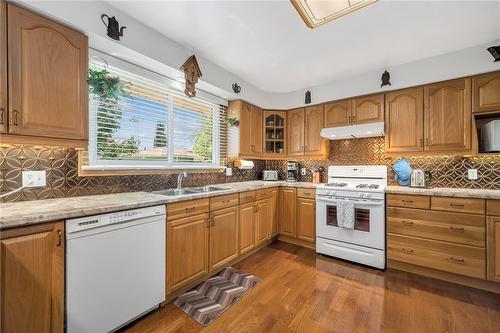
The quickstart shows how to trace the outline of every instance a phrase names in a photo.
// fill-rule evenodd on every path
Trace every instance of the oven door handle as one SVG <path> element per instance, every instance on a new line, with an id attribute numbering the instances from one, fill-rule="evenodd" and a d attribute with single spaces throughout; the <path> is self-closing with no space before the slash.
<path id="1" fill-rule="evenodd" d="M 363 201 L 347 199 L 338 200 L 336 199 L 334 200 L 326 198 L 317 197 L 316 201 L 321 202 L 335 204 L 341 201 L 347 201 L 352 202 L 359 205 L 365 206 L 376 207 L 380 206 L 381 208 L 383 205 L 383 201 L 376 202 L 372 201 Z"/>

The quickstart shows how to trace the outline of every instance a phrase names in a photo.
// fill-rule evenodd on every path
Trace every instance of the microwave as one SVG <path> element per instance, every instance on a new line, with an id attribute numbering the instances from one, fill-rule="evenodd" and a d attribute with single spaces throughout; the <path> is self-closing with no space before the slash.
<path id="1" fill-rule="evenodd" d="M 480 143 L 479 152 L 484 153 L 496 153 L 500 152 L 500 119 L 496 119 L 489 121 L 482 126 L 480 130 Z"/>
<path id="2" fill-rule="evenodd" d="M 266 181 L 277 181 L 278 179 L 278 172 L 273 170 L 264 170 L 263 173 L 263 180 Z"/>

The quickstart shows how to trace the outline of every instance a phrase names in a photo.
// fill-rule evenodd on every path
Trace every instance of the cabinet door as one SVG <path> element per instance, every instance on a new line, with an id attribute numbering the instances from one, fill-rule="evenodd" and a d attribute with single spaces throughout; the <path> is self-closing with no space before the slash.
<path id="1" fill-rule="evenodd" d="M 493 281 L 500 282 L 500 217 L 488 217 L 487 234 L 488 232 L 487 243 L 487 279 Z"/>
<path id="2" fill-rule="evenodd" d="M 234 208 L 224 209 L 213 212 L 211 217 L 210 238 L 210 270 L 213 271 L 223 266 L 238 256 L 238 207 L 232 207 Z"/>
<path id="3" fill-rule="evenodd" d="M 209 272 L 208 256 L 209 252 L 209 218 L 208 214 L 203 214 L 174 220 L 167 221 L 167 294 L 201 277 Z"/>
<path id="4" fill-rule="evenodd" d="M 7 67 L 7 8 L 6 2 L 0 0 L 0 133 L 4 133 L 7 132 Z"/>
<path id="5" fill-rule="evenodd" d="M 369 123 L 374 122 L 379 122 L 384 120 L 384 94 L 379 94 L 377 95 L 368 96 L 364 97 L 356 98 L 352 100 L 352 115 L 351 122 L 357 124 Z"/>
<path id="6" fill-rule="evenodd" d="M 496 72 L 478 76 L 473 78 L 473 112 L 479 112 L 500 111 L 500 71 Z"/>
<path id="7" fill-rule="evenodd" d="M 350 99 L 341 101 L 325 104 L 324 108 L 325 126 L 327 128 L 343 126 L 346 126 L 350 124 L 351 114 L 351 108 L 352 104 Z"/>
<path id="8" fill-rule="evenodd" d="M 255 207 L 255 242 L 256 246 L 264 242 L 270 238 L 269 213 L 269 201 L 266 199 L 255 202 Z"/>
<path id="9" fill-rule="evenodd" d="M 88 95 L 87 85 L 88 55 L 87 36 L 21 8 L 8 4 L 8 35 L 9 91 L 9 133 L 44 137 L 87 140 Z"/>
<path id="10" fill-rule="evenodd" d="M 27 227 L 3 230 L 1 236 L 1 297 L 2 301 L 1 314 L 1 332 L 63 332 L 64 286 L 64 222 L 57 222 Z"/>
<path id="11" fill-rule="evenodd" d="M 252 148 L 251 134 L 252 128 L 251 121 L 252 123 L 251 110 L 251 105 L 240 101 L 236 101 L 236 108 L 239 108 L 238 112 L 239 114 L 239 119 L 240 123 L 239 125 L 240 147 L 240 155 L 250 155 L 253 153 Z"/>
<path id="12" fill-rule="evenodd" d="M 263 149 L 263 111 L 256 107 L 252 106 L 251 111 L 251 131 L 250 133 L 252 149 L 252 155 L 257 156 L 261 156 Z"/>
<path id="13" fill-rule="evenodd" d="M 245 253 L 254 248 L 255 244 L 254 222 L 255 212 L 255 206 L 253 202 L 239 206 L 239 230 L 240 234 L 239 243 L 239 248 L 240 254 Z"/>
<path id="14" fill-rule="evenodd" d="M 288 156 L 304 156 L 304 109 L 298 109 L 292 110 L 288 112 L 288 125 L 287 129 L 288 145 Z"/>
<path id="15" fill-rule="evenodd" d="M 471 146 L 471 78 L 461 79 L 424 86 L 424 110 L 425 150 L 468 150 Z"/>
<path id="16" fill-rule="evenodd" d="M 411 88 L 386 94 L 386 109 L 385 126 L 386 152 L 411 152 L 423 150 L 423 88 Z"/>
<path id="17" fill-rule="evenodd" d="M 311 242 L 315 242 L 315 236 L 316 218 L 315 220 L 316 213 L 315 209 L 316 207 L 314 199 L 309 199 L 297 198 L 297 238 L 307 241 Z"/>
<path id="18" fill-rule="evenodd" d="M 277 236 L 278 232 L 278 208 L 279 192 L 279 188 L 274 188 L 272 189 L 271 190 L 271 197 L 267 200 L 269 200 L 269 217 L 270 231 L 271 237 Z"/>
<path id="19" fill-rule="evenodd" d="M 279 220 L 280 228 L 280 234 L 291 237 L 296 237 L 296 188 L 282 188 L 280 195 L 280 215 Z"/>
<path id="20" fill-rule="evenodd" d="M 304 133 L 305 143 L 304 141 L 305 149 L 305 155 L 322 155 L 326 153 L 325 148 L 325 143 L 327 140 L 321 137 L 320 133 L 323 127 L 324 123 L 324 110 L 323 105 L 319 105 L 305 108 L 305 119 L 304 126 L 305 128 Z"/>

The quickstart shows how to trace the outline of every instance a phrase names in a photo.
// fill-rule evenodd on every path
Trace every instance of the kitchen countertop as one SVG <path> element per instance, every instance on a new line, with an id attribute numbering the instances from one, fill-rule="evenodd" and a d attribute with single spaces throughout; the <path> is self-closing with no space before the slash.
<path id="1" fill-rule="evenodd" d="M 172 197 L 163 195 L 145 192 L 134 192 L 61 198 L 41 200 L 25 201 L 10 203 L 0 203 L 0 229 L 16 227 L 85 216 L 100 214 L 131 209 L 151 206 L 174 202 L 222 195 L 278 186 L 297 187 L 314 188 L 319 185 L 306 182 L 266 181 L 249 181 L 243 182 L 219 184 L 213 184 L 212 186 L 228 187 L 228 190 L 204 193 L 189 194 Z"/>
<path id="2" fill-rule="evenodd" d="M 500 199 L 500 190 L 482 189 L 451 188 L 415 188 L 400 186 L 388 186 L 386 189 L 386 193 L 399 194 L 427 195 L 469 198 L 494 199 Z"/>

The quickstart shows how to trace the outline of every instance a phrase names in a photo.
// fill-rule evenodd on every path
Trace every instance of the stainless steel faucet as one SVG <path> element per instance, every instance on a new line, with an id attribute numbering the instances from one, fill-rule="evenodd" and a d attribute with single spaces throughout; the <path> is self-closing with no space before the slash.
<path id="1" fill-rule="evenodd" d="M 177 188 L 179 191 L 182 187 L 182 180 L 188 176 L 187 172 L 185 171 L 183 172 L 182 172 L 178 175 L 177 180 Z"/>

